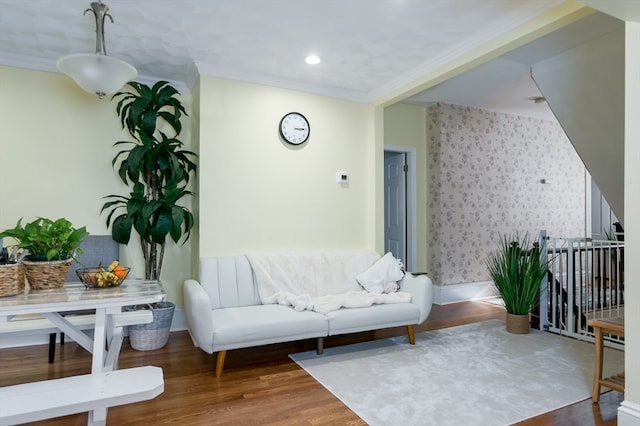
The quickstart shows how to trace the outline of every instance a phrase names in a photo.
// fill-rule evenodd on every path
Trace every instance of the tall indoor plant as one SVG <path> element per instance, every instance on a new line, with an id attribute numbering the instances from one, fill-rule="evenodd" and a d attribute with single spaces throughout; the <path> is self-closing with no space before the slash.
<path id="1" fill-rule="evenodd" d="M 169 235 L 176 244 L 184 237 L 183 243 L 189 239 L 194 222 L 193 215 L 187 207 L 178 204 L 181 199 L 192 194 L 187 188 L 191 173 L 196 173 L 195 153 L 184 149 L 178 137 L 182 130 L 181 117 L 187 113 L 178 97 L 178 91 L 166 81 L 159 81 L 151 87 L 137 82 L 128 82 L 128 90 L 116 93 L 111 99 L 119 99 L 116 110 L 122 126 L 133 137 L 134 141 L 117 141 L 114 146 L 126 147 L 117 153 L 112 162 L 114 169 L 119 164 L 118 175 L 125 184 L 132 188 L 128 196 L 112 194 L 107 196 L 101 211 L 108 211 L 107 226 L 111 226 L 113 240 L 127 245 L 133 228 L 139 236 L 145 264 L 145 279 L 160 279 L 166 240 Z"/>
<path id="2" fill-rule="evenodd" d="M 539 303 L 542 290 L 542 282 L 548 275 L 549 261 L 546 256 L 542 256 L 540 246 L 538 242 L 531 243 L 527 233 L 522 237 L 516 234 L 511 236 L 500 236 L 500 249 L 490 254 L 486 262 L 490 275 L 493 280 L 498 291 L 504 302 L 507 313 L 506 323 L 507 331 L 518 333 L 529 333 L 529 316 L 531 312 Z"/>

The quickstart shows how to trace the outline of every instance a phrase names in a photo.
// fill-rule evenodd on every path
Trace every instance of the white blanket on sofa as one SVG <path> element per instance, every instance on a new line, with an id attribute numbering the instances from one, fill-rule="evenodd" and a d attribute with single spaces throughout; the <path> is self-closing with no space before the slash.
<path id="1" fill-rule="evenodd" d="M 291 306 L 298 311 L 312 310 L 323 314 L 343 308 L 353 308 L 370 306 L 374 304 L 410 302 L 411 296 L 407 293 L 373 294 L 363 290 L 356 280 L 356 276 L 365 271 L 381 257 L 377 253 L 365 251 L 330 251 L 326 252 L 284 252 L 250 253 L 246 254 L 254 271 L 262 304 L 279 304 Z"/>

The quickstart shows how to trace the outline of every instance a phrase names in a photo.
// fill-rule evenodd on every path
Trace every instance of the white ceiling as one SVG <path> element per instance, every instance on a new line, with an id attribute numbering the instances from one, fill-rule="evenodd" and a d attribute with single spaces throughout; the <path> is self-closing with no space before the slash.
<path id="1" fill-rule="evenodd" d="M 560 4 L 562 0 L 322 0 L 107 0 L 114 22 L 105 21 L 107 53 L 130 63 L 138 69 L 140 81 L 168 80 L 188 88 L 198 73 L 290 88 L 360 101 L 370 101 L 387 94 L 443 63 L 475 48 Z M 95 24 L 91 13 L 83 14 L 90 4 L 85 0 L 0 0 L 0 64 L 54 72 L 57 58 L 70 53 L 93 52 L 95 45 Z M 547 54 L 537 50 L 550 48 L 549 44 L 539 43 L 523 53 L 506 55 L 411 99 L 413 103 L 447 102 L 499 110 L 511 108 L 511 112 L 528 115 L 532 105 L 545 108 L 526 99 L 539 95 L 528 76 L 528 58 L 540 58 Z M 313 52 L 322 58 L 322 64 L 313 67 L 304 63 L 304 56 Z M 505 97 L 519 100 L 520 108 L 505 101 Z M 596 27 L 593 22 L 581 31 Z"/>
<path id="2" fill-rule="evenodd" d="M 550 120 L 556 119 L 545 102 L 536 102 L 536 98 L 540 99 L 542 95 L 531 77 L 531 67 L 537 63 L 616 29 L 623 25 L 623 21 L 601 13 L 596 13 L 508 53 L 500 57 L 480 65 L 471 70 L 406 100 L 407 104 L 428 105 L 437 102 L 469 106 Z"/>

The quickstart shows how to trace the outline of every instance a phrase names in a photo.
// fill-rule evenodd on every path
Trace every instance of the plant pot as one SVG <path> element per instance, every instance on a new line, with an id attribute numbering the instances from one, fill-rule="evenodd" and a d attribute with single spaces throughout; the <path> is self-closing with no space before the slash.
<path id="1" fill-rule="evenodd" d="M 59 288 L 64 285 L 72 263 L 72 258 L 65 260 L 43 261 L 35 261 L 27 260 L 23 261 L 25 268 L 25 272 L 27 280 L 31 289 L 46 289 Z"/>
<path id="2" fill-rule="evenodd" d="M 528 334 L 530 329 L 530 321 L 529 314 L 520 315 L 507 313 L 506 316 L 506 331 L 515 334 Z"/>
<path id="3" fill-rule="evenodd" d="M 0 265 L 0 296 L 12 296 L 23 292 L 25 285 L 25 278 L 24 265 L 20 264 L 7 264 L 5 265 Z"/>

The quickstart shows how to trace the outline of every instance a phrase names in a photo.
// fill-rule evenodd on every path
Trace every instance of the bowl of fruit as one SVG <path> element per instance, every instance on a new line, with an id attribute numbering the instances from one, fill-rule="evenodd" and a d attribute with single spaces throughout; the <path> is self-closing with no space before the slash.
<path id="1" fill-rule="evenodd" d="M 99 288 L 103 288 L 119 286 L 124 281 L 130 270 L 130 268 L 119 265 L 118 261 L 114 261 L 107 267 L 100 266 L 89 268 L 81 268 L 76 270 L 76 274 L 86 287 Z"/>

